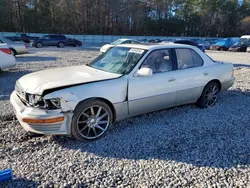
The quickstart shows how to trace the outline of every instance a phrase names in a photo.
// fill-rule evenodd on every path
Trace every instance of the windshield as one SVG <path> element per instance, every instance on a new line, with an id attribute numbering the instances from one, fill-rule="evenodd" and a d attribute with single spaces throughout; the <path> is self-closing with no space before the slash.
<path id="1" fill-rule="evenodd" d="M 240 46 L 245 44 L 249 41 L 248 40 L 247 38 L 241 38 L 241 39 L 237 41 L 234 45 Z"/>
<path id="2" fill-rule="evenodd" d="M 13 43 L 13 41 L 4 37 L 0 37 L 0 40 L 4 42 L 5 43 L 9 43 L 7 44 L 12 43 Z"/>
<path id="3" fill-rule="evenodd" d="M 133 48 L 121 47 L 115 47 L 110 49 L 107 53 L 101 55 L 91 62 L 89 65 L 91 67 L 102 70 L 107 72 L 119 74 L 123 74 L 124 75 L 129 73 L 135 66 L 143 56 L 145 54 L 146 50 Z"/>
<path id="4" fill-rule="evenodd" d="M 125 41 L 121 39 L 119 39 L 111 43 L 113 45 L 118 45 L 123 43 Z"/>

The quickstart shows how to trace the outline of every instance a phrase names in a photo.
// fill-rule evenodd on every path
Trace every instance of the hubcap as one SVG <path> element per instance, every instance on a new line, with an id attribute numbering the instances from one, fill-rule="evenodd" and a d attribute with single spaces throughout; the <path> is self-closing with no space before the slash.
<path id="1" fill-rule="evenodd" d="M 218 85 L 213 84 L 211 85 L 210 85 L 206 91 L 205 96 L 205 104 L 207 107 L 211 107 L 211 106 L 215 105 L 216 102 L 218 97 L 219 91 L 218 87 L 216 86 Z"/>
<path id="2" fill-rule="evenodd" d="M 110 119 L 108 111 L 104 108 L 98 105 L 94 105 L 84 110 L 80 115 L 77 121 L 77 129 L 79 134 L 83 137 L 87 139 L 94 139 L 99 137 L 103 134 L 104 134 L 108 127 L 110 123 Z"/>

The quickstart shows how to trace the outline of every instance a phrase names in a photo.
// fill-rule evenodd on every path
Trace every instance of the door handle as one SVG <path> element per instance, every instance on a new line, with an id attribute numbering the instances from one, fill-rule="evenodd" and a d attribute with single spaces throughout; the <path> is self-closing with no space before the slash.
<path id="1" fill-rule="evenodd" d="M 202 73 L 205 75 L 203 76 L 206 76 L 210 73 L 207 72 Z"/>
<path id="2" fill-rule="evenodd" d="M 173 82 L 177 79 L 174 78 L 171 78 L 167 81 L 172 82 Z"/>

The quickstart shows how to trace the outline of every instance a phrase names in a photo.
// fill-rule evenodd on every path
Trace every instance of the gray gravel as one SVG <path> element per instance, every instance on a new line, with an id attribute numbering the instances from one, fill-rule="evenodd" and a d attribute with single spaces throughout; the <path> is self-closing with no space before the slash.
<path id="1" fill-rule="evenodd" d="M 213 52 L 207 52 L 213 59 L 235 62 L 235 73 L 237 82 L 232 89 L 221 94 L 218 104 L 213 108 L 201 110 L 193 105 L 189 105 L 148 114 L 125 120 L 116 124 L 106 136 L 96 141 L 88 142 L 79 142 L 67 137 L 53 136 L 36 136 L 25 132 L 14 118 L 9 102 L 9 95 L 13 89 L 15 81 L 24 74 L 48 68 L 84 64 L 100 53 L 96 51 L 77 51 L 66 47 L 62 52 L 56 49 L 51 52 L 44 48 L 40 53 L 36 50 L 29 54 L 18 58 L 19 65 L 0 74 L 0 118 L 0 169 L 12 168 L 14 172 L 14 180 L 0 185 L 0 187 L 200 187 L 247 187 L 250 183 L 250 128 L 250 107 L 250 95 L 249 91 L 250 85 L 250 54 L 241 53 Z"/>

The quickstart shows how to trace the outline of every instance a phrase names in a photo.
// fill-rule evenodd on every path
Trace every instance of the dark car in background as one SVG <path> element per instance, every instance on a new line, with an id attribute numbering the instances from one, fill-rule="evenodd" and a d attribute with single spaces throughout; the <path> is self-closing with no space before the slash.
<path id="1" fill-rule="evenodd" d="M 7 37 L 5 37 L 13 41 L 22 41 L 26 43 L 30 43 L 30 42 L 38 39 L 40 37 L 33 37 L 23 33 L 24 34 L 16 34 L 15 36 Z"/>
<path id="2" fill-rule="evenodd" d="M 202 46 L 205 50 L 209 50 L 211 46 L 212 45 L 207 42 L 201 39 L 190 39 L 190 40 L 195 42 L 200 46 Z"/>
<path id="3" fill-rule="evenodd" d="M 32 43 L 32 47 L 33 46 L 37 48 L 42 48 L 44 46 L 56 46 L 61 48 L 65 46 L 66 44 L 67 46 L 67 39 L 65 35 L 46 35 L 36 40 Z"/>
<path id="4" fill-rule="evenodd" d="M 229 48 L 229 51 L 236 52 L 246 52 L 248 47 L 250 46 L 250 39 L 248 38 L 242 38 L 234 44 Z"/>
<path id="5" fill-rule="evenodd" d="M 82 42 L 78 40 L 72 38 L 68 38 L 65 45 L 70 46 L 72 46 L 77 47 L 82 46 Z"/>
<path id="6" fill-rule="evenodd" d="M 201 51 L 205 52 L 205 48 L 204 47 L 199 45 L 199 44 L 194 41 L 188 40 L 176 40 L 178 41 L 174 41 L 174 43 L 179 44 L 184 44 L 188 45 L 195 46 L 201 50 Z"/>
<path id="7" fill-rule="evenodd" d="M 151 39 L 147 42 L 152 43 L 159 43 L 163 41 L 160 39 Z"/>
<path id="8" fill-rule="evenodd" d="M 240 39 L 238 38 L 224 38 L 217 40 L 217 42 L 209 48 L 211 49 L 209 50 L 215 50 L 226 51 L 234 44 Z"/>

